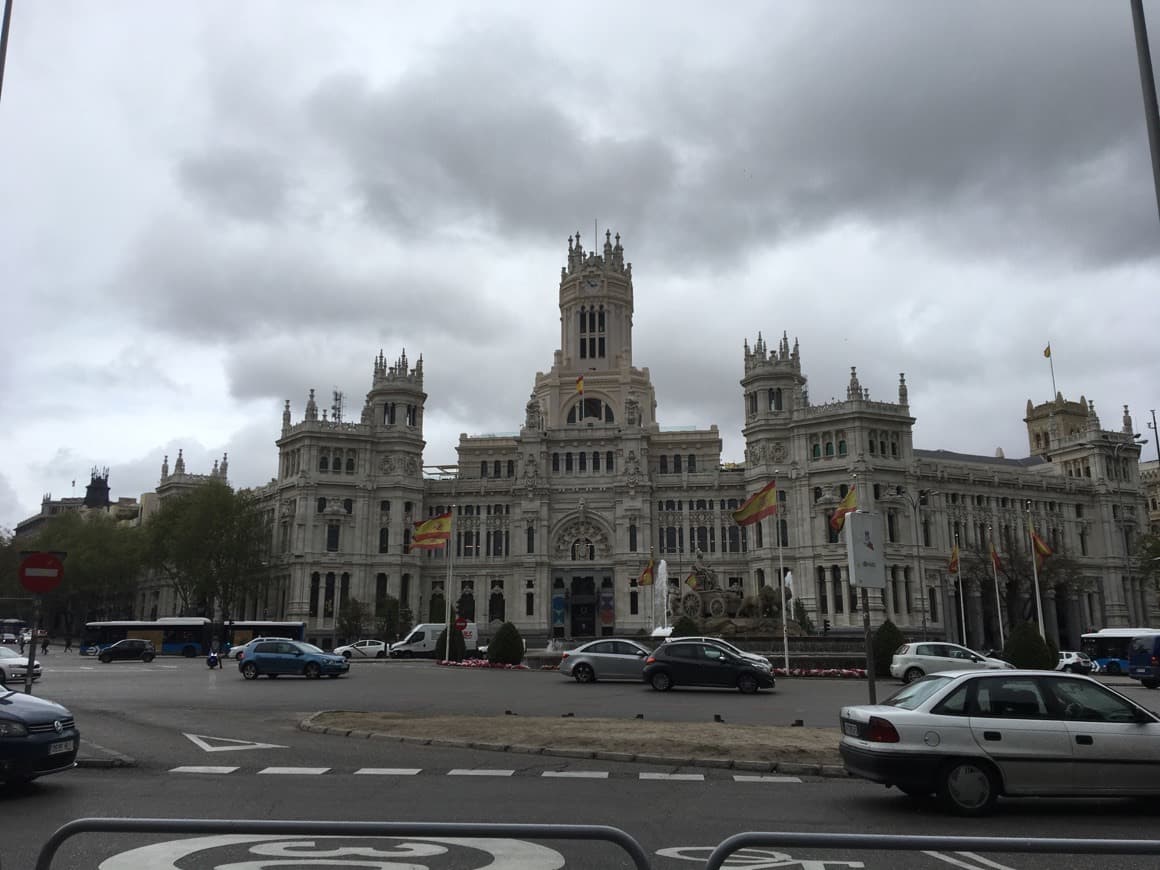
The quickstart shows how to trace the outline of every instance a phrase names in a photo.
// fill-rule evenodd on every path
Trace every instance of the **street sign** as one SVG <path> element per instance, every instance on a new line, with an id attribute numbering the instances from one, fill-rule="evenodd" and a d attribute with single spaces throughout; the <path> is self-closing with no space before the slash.
<path id="1" fill-rule="evenodd" d="M 468 626 L 468 621 L 465 617 L 461 616 L 455 620 L 454 626 L 457 631 L 462 632 Z"/>
<path id="2" fill-rule="evenodd" d="M 885 589 L 886 585 L 885 558 L 882 529 L 882 521 L 879 514 L 858 511 L 846 515 L 845 524 L 850 585 L 863 588 Z"/>
<path id="3" fill-rule="evenodd" d="M 59 586 L 63 578 L 63 565 L 61 559 L 53 553 L 40 552 L 27 554 L 23 559 L 19 568 L 19 578 L 22 585 L 27 591 L 38 594 L 50 592 Z"/>

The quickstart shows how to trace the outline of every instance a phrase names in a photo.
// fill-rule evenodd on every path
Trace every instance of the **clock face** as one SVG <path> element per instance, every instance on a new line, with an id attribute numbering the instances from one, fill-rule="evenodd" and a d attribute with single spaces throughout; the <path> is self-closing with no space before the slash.
<path id="1" fill-rule="evenodd" d="M 592 277 L 586 277 L 584 280 L 585 286 L 589 289 L 595 289 L 599 287 L 599 279 Z"/>

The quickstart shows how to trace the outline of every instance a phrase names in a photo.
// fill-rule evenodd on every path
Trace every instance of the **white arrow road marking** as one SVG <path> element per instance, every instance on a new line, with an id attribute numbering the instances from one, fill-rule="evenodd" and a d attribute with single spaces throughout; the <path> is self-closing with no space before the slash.
<path id="1" fill-rule="evenodd" d="M 406 768 L 362 768 L 355 771 L 355 775 L 371 775 L 394 776 L 414 776 L 420 773 L 422 769 Z"/>
<path id="2" fill-rule="evenodd" d="M 925 851 L 924 854 L 965 870 L 981 870 L 986 867 L 996 870 L 1017 870 L 1015 868 L 986 859 L 974 853 L 968 852 L 957 852 L 957 854 L 978 863 L 969 863 L 941 853 L 932 851 Z"/>
<path id="3" fill-rule="evenodd" d="M 180 766 L 172 769 L 168 772 L 179 773 L 227 774 L 231 773 L 241 768 L 238 767 L 223 766 Z"/>
<path id="4" fill-rule="evenodd" d="M 689 781 L 704 781 L 704 774 L 672 774 L 643 772 L 639 774 L 639 780 Z"/>
<path id="5" fill-rule="evenodd" d="M 488 776 L 509 777 L 514 775 L 514 770 L 499 770 L 477 769 L 451 769 L 448 774 L 450 776 Z"/>
<path id="6" fill-rule="evenodd" d="M 184 736 L 191 740 L 195 745 L 207 752 L 215 752 L 257 749 L 288 748 L 287 746 L 236 739 L 184 733 Z M 213 741 L 222 745 L 216 745 L 208 741 Z"/>
<path id="7" fill-rule="evenodd" d="M 801 777 L 791 776 L 752 775 L 733 775 L 734 782 L 767 782 L 790 783 L 802 783 Z"/>
<path id="8" fill-rule="evenodd" d="M 267 767 L 257 772 L 260 774 L 285 775 L 323 775 L 331 769 L 327 767 Z"/>
<path id="9" fill-rule="evenodd" d="M 544 771 L 540 776 L 551 778 L 583 778 L 606 779 L 610 776 L 608 771 Z"/>

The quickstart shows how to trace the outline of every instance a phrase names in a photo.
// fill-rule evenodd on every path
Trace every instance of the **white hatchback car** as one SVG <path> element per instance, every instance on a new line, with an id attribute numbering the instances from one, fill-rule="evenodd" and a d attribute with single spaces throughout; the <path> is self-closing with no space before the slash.
<path id="1" fill-rule="evenodd" d="M 906 685 L 880 705 L 842 707 L 840 753 L 849 774 L 900 789 L 914 798 L 936 793 L 951 810 L 966 815 L 982 815 L 992 809 L 998 796 L 1071 797 L 1160 796 L 1160 717 L 1089 677 L 1060 672 L 1018 670 L 999 672 L 959 672 L 934 674 Z"/>
<path id="2" fill-rule="evenodd" d="M 347 645 L 336 647 L 333 652 L 348 659 L 375 658 L 386 658 L 388 654 L 387 645 L 384 641 L 375 639 L 363 639 Z"/>
<path id="3" fill-rule="evenodd" d="M 908 683 L 925 675 L 941 671 L 983 669 L 1014 669 L 1013 665 L 1001 659 L 987 657 L 957 644 L 941 642 L 903 644 L 895 651 L 890 668 L 891 675 Z"/>

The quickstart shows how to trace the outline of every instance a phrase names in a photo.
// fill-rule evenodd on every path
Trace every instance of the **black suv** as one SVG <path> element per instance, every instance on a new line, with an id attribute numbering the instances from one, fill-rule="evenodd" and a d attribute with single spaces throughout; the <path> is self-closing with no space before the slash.
<path id="1" fill-rule="evenodd" d="M 123 639 L 101 650 L 98 656 L 99 661 L 106 663 L 116 660 L 139 660 L 145 662 L 149 662 L 153 660 L 156 654 L 152 641 L 141 639 Z"/>

